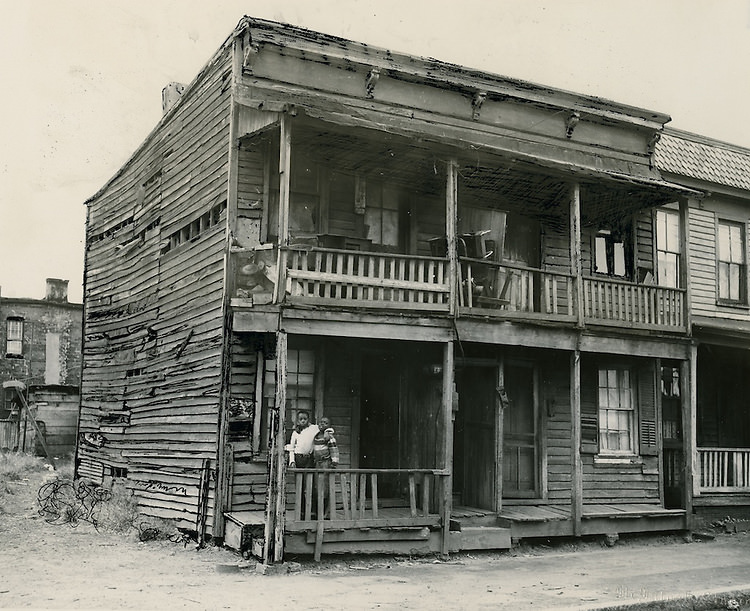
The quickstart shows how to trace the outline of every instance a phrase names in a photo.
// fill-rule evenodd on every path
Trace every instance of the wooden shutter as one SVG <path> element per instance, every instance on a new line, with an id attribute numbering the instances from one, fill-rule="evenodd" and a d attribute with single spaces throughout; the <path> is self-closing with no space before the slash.
<path id="1" fill-rule="evenodd" d="M 637 372 L 637 384 L 639 432 L 640 440 L 640 454 L 646 456 L 653 456 L 658 454 L 658 434 L 656 400 L 656 382 L 653 361 L 638 367 Z"/>
<path id="2" fill-rule="evenodd" d="M 599 452 L 598 433 L 598 369 L 595 362 L 581 358 L 581 453 L 588 453 L 595 454 Z"/>

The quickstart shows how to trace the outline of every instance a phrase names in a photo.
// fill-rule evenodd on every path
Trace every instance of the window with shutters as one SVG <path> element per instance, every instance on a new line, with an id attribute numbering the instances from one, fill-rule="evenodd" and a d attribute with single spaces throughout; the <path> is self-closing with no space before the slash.
<path id="1" fill-rule="evenodd" d="M 635 406 L 631 371 L 626 368 L 600 368 L 598 372 L 598 408 L 599 454 L 628 455 L 635 454 L 635 438 L 634 434 L 635 422 L 634 414 Z"/>
<path id="2" fill-rule="evenodd" d="M 623 359 L 608 361 L 591 355 L 587 358 L 582 358 L 581 369 L 581 452 L 606 458 L 631 460 L 635 456 L 658 455 L 658 439 L 656 397 L 656 380 L 654 362 L 649 359 Z"/>

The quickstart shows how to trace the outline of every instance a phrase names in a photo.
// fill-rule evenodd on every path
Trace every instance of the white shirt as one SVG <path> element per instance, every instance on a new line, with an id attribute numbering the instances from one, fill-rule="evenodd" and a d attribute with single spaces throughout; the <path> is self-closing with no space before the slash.
<path id="1" fill-rule="evenodd" d="M 312 454 L 313 448 L 313 440 L 319 429 L 318 425 L 311 423 L 299 433 L 296 428 L 292 433 L 289 448 L 290 451 L 289 460 L 290 465 L 294 460 L 294 455 L 299 454 L 303 455 Z"/>

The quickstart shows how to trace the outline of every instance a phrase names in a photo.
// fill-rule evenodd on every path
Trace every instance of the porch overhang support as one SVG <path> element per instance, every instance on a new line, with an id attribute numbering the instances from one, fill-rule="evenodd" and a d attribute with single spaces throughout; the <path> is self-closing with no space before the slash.
<path id="1" fill-rule="evenodd" d="M 453 424 L 454 414 L 453 410 L 454 396 L 454 350 L 453 341 L 444 343 L 443 358 L 442 420 L 443 436 L 443 445 L 441 449 L 442 459 L 442 467 L 448 474 L 444 481 L 442 506 L 442 521 L 441 556 L 445 557 L 449 556 L 450 542 L 450 523 L 452 507 L 453 433 Z"/>
<path id="2" fill-rule="evenodd" d="M 582 517 L 583 497 L 581 447 L 581 366 L 580 362 L 581 352 L 577 347 L 571 354 L 570 375 L 571 437 L 571 515 L 575 537 L 580 537 L 582 533 Z"/>
<path id="3" fill-rule="evenodd" d="M 270 416 L 271 439 L 269 470 L 269 480 L 266 503 L 266 516 L 264 533 L 265 543 L 263 557 L 264 565 L 283 561 L 283 552 L 286 502 L 285 495 L 286 486 L 285 433 L 284 427 L 285 417 L 287 370 L 287 332 L 279 330 L 276 335 L 276 376 L 275 403 Z"/>
<path id="4" fill-rule="evenodd" d="M 685 467 L 684 480 L 684 488 L 687 529 L 692 530 L 692 509 L 694 496 L 700 495 L 700 471 L 697 467 L 697 435 L 696 431 L 697 415 L 697 345 L 694 341 L 690 348 L 690 356 L 688 361 L 683 361 L 681 371 L 681 380 L 682 404 L 684 463 Z"/>
<path id="5" fill-rule="evenodd" d="M 579 329 L 584 327 L 582 271 L 581 228 L 580 184 L 576 182 L 570 186 L 569 203 L 569 226 L 570 234 L 569 238 L 570 250 L 570 260 L 573 289 L 574 312 L 576 316 L 576 324 Z"/>
<path id="6" fill-rule="evenodd" d="M 449 313 L 454 316 L 458 309 L 458 293 L 461 289 L 458 282 L 458 268 L 456 247 L 458 194 L 458 164 L 455 158 L 450 160 L 447 165 L 446 200 L 446 242 L 448 261 L 449 293 Z"/>

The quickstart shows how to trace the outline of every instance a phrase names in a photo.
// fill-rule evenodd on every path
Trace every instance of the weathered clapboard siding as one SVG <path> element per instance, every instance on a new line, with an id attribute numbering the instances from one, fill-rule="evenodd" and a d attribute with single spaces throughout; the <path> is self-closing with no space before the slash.
<path id="1" fill-rule="evenodd" d="M 567 228 L 562 226 L 557 225 L 545 224 L 542 229 L 543 234 L 542 251 L 542 261 L 543 269 L 550 271 L 558 271 L 563 273 L 567 273 L 571 272 L 569 239 Z"/>
<path id="2" fill-rule="evenodd" d="M 643 464 L 595 464 L 593 456 L 583 454 L 582 458 L 583 474 L 583 504 L 590 504 L 611 502 L 624 503 L 658 503 L 660 499 L 658 468 L 655 458 L 643 457 Z"/>
<path id="3" fill-rule="evenodd" d="M 572 466 L 571 461 L 571 427 L 569 358 L 565 354 L 543 360 L 540 373 L 542 418 L 545 423 L 545 433 L 547 480 L 547 498 L 550 504 L 569 504 L 571 497 Z"/>
<path id="4" fill-rule="evenodd" d="M 689 242 L 691 285 L 691 303 L 694 314 L 706 316 L 718 316 L 718 309 L 716 304 L 718 296 L 716 261 L 716 238 L 715 213 L 709 209 L 703 209 L 691 208 L 689 212 Z M 721 317 L 732 318 L 732 313 L 721 311 Z"/>
<path id="5" fill-rule="evenodd" d="M 360 386 L 361 376 L 361 356 L 349 346 L 344 347 L 334 342 L 326 343 L 325 356 L 325 369 L 324 404 L 320 413 L 328 416 L 331 420 L 340 454 L 340 463 L 342 467 L 352 467 L 352 436 L 353 416 L 359 403 L 361 394 Z"/>
<path id="6" fill-rule="evenodd" d="M 195 526 L 199 516 L 211 529 L 214 479 L 204 499 L 198 498 L 206 461 L 215 470 L 217 426 L 220 403 L 223 317 L 222 313 L 229 136 L 229 48 L 224 48 L 197 78 L 177 104 L 113 180 L 88 202 L 86 277 L 87 318 L 85 322 L 84 365 L 82 388 L 81 431 L 90 442 L 82 445 L 78 456 L 87 462 L 127 468 L 129 481 L 144 514 L 177 519 Z M 179 241 L 172 237 L 182 231 Z M 201 223 L 189 228 L 199 218 Z"/>

